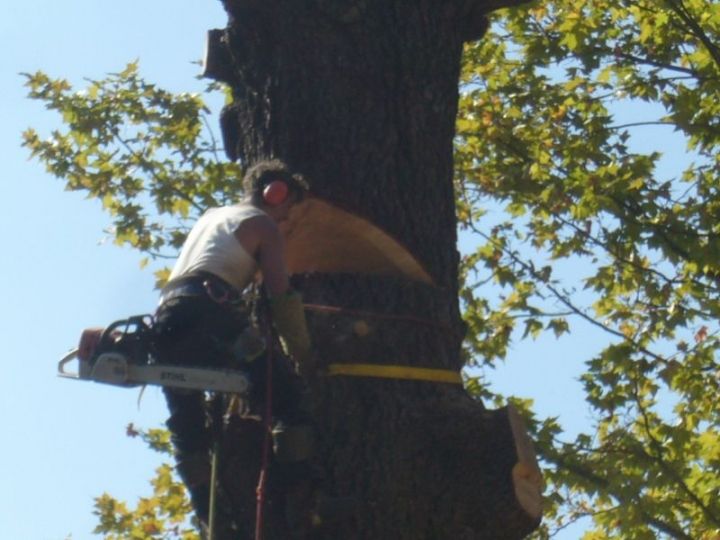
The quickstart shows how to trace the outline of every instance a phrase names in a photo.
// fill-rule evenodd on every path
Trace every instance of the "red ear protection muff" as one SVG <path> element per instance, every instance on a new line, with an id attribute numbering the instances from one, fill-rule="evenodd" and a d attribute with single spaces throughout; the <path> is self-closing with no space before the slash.
<path id="1" fill-rule="evenodd" d="M 263 198 L 266 204 L 273 206 L 278 206 L 284 203 L 288 199 L 289 189 L 287 183 L 281 180 L 276 180 L 269 183 L 263 190 Z"/>

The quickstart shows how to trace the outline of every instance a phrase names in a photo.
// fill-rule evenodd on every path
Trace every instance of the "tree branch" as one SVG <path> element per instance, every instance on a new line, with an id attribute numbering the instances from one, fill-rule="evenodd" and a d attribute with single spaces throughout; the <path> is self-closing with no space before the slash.
<path id="1" fill-rule="evenodd" d="M 211 149 L 214 159 L 216 163 L 222 163 L 218 153 L 218 147 L 216 138 L 211 126 L 210 125 L 207 116 L 202 113 L 201 117 L 211 141 Z"/>
<path id="2" fill-rule="evenodd" d="M 670 71 L 674 71 L 684 73 L 691 75 L 696 79 L 700 79 L 704 78 L 696 71 L 690 68 L 662 62 L 641 57 L 628 53 L 616 50 L 614 51 L 598 48 L 595 52 L 602 54 L 613 54 L 617 57 L 626 59 L 638 64 L 645 65 L 649 65 Z"/>
<path id="3" fill-rule="evenodd" d="M 661 442 L 654 435 L 650 427 L 650 422 L 647 410 L 640 397 L 636 379 L 633 382 L 633 393 L 638 410 L 641 416 L 643 429 L 657 455 L 653 455 L 646 451 L 644 447 L 640 446 L 636 451 L 646 458 L 656 463 L 680 488 L 702 511 L 708 520 L 720 528 L 720 520 L 689 487 L 685 481 L 667 462 L 664 457 L 665 452 Z"/>
<path id="4" fill-rule="evenodd" d="M 504 253 L 529 273 L 534 279 L 543 284 L 553 295 L 558 300 L 576 315 L 592 325 L 597 327 L 631 345 L 638 351 L 648 356 L 661 363 L 666 364 L 668 360 L 664 357 L 651 351 L 626 335 L 619 331 L 609 327 L 592 317 L 576 306 L 563 294 L 540 275 L 537 272 L 532 265 L 524 261 L 513 251 L 499 244 L 489 236 L 473 226 L 473 231 L 495 245 L 497 249 Z"/>
<path id="5" fill-rule="evenodd" d="M 613 488 L 608 480 L 598 475 L 591 470 L 579 464 L 567 462 L 563 456 L 557 455 L 549 458 L 543 454 L 544 458 L 567 470 L 585 480 L 591 483 L 600 489 L 607 491 L 613 498 L 621 503 L 631 502 L 639 508 L 644 520 L 657 529 L 663 532 L 681 540 L 694 540 L 693 538 L 676 527 L 650 514 L 644 507 L 638 494 L 634 497 L 629 497 L 621 495 Z"/>
<path id="6" fill-rule="evenodd" d="M 609 130 L 618 130 L 630 127 L 651 126 L 660 125 L 673 126 L 677 125 L 673 122 L 667 121 L 644 121 L 642 122 L 635 122 L 613 126 L 608 127 Z"/>
<path id="7" fill-rule="evenodd" d="M 115 136 L 118 140 L 132 156 L 136 157 L 143 165 L 152 178 L 158 183 L 162 185 L 162 182 L 155 172 L 155 168 L 141 155 L 136 152 L 130 145 L 128 142 L 118 135 Z M 201 213 L 207 209 L 197 203 L 197 202 L 182 191 L 172 186 L 169 186 L 170 189 L 177 197 L 186 201 L 197 211 Z"/>
<path id="8" fill-rule="evenodd" d="M 681 530 L 651 515 L 640 505 L 639 506 L 644 519 L 651 525 L 660 531 L 680 540 L 697 540 L 685 533 Z"/>
<path id="9" fill-rule="evenodd" d="M 690 33 L 700 41 L 705 47 L 713 59 L 717 67 L 720 68 L 720 50 L 704 31 L 698 22 L 694 18 L 684 4 L 683 0 L 665 0 L 669 6 L 687 26 Z"/>
<path id="10" fill-rule="evenodd" d="M 636 217 L 643 212 L 632 199 L 624 199 L 608 193 L 608 197 L 616 203 L 621 208 L 626 209 L 626 219 L 633 222 L 637 225 L 646 227 L 654 231 L 664 242 L 670 251 L 687 262 L 692 260 L 690 253 L 667 235 L 667 233 L 657 226 L 644 223 Z M 689 230 L 676 231 L 682 234 L 690 234 Z"/>

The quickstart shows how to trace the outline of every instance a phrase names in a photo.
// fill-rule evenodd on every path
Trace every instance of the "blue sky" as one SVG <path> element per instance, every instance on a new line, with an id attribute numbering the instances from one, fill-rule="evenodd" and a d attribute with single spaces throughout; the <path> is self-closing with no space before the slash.
<path id="1" fill-rule="evenodd" d="M 173 91 L 198 91 L 204 84 L 195 79 L 199 68 L 191 62 L 201 58 L 207 29 L 225 26 L 226 17 L 218 0 L 166 0 L 117 2 L 28 0 L 6 4 L 0 24 L 1 51 L 0 150 L 4 167 L 0 183 L 0 223 L 5 233 L 2 260 L 2 309 L 0 317 L 5 378 L 0 399 L 0 487 L 0 533 L 3 538 L 37 540 L 88 539 L 95 524 L 92 499 L 105 491 L 130 502 L 148 492 L 147 481 L 160 460 L 139 441 L 125 437 L 125 426 L 130 422 L 147 427 L 157 426 L 165 419 L 165 407 L 159 391 L 148 388 L 138 409 L 138 392 L 56 378 L 56 363 L 86 326 L 102 325 L 131 314 L 152 312 L 156 301 L 151 270 L 139 268 L 140 255 L 104 241 L 103 229 L 109 222 L 96 202 L 63 190 L 62 183 L 49 175 L 20 148 L 20 132 L 32 125 L 43 135 L 58 124 L 56 116 L 26 98 L 19 73 L 40 69 L 52 76 L 62 76 L 81 87 L 83 77 L 98 78 L 107 72 L 120 71 L 127 62 L 140 58 L 141 74 Z M 572 340 L 555 341 L 552 337 L 515 346 L 506 365 L 488 374 L 497 392 L 535 398 L 539 414 L 559 416 L 573 432 L 588 421 L 579 384 L 575 380 L 584 367 L 578 359 L 586 359 L 603 343 L 595 331 L 579 326 Z M 577 529 L 557 537 L 569 540 L 580 536 Z"/>
<path id="2" fill-rule="evenodd" d="M 91 512 L 93 499 L 105 491 L 130 501 L 148 492 L 147 483 L 159 461 L 141 442 L 125 437 L 124 428 L 130 421 L 143 426 L 159 426 L 166 414 L 159 390 L 148 389 L 138 410 L 138 392 L 56 378 L 56 362 L 74 343 L 84 327 L 107 323 L 131 314 L 152 312 L 156 301 L 151 271 L 139 269 L 139 254 L 102 242 L 108 221 L 96 202 L 63 190 L 62 183 L 48 175 L 39 163 L 28 161 L 26 149 L 20 148 L 20 132 L 31 125 L 46 135 L 58 118 L 26 98 L 19 73 L 41 69 L 52 76 L 62 76 L 81 86 L 83 77 L 99 77 L 108 72 L 121 70 L 127 62 L 140 58 L 142 73 L 170 90 L 199 90 L 203 84 L 195 79 L 199 67 L 190 63 L 203 55 L 205 31 L 225 25 L 225 15 L 218 1 L 170 0 L 112 2 L 30 0 L 5 4 L 0 24 L 1 68 L 0 139 L 3 173 L 0 179 L 0 223 L 5 233 L 2 258 L 1 358 L 6 375 L 0 395 L 0 536 L 7 539 L 50 540 L 98 538 L 90 534 L 96 522 Z"/>

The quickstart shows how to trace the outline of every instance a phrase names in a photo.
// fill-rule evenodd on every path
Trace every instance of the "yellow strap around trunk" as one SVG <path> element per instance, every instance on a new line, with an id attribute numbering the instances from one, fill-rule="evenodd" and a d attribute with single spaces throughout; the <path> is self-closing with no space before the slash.
<path id="1" fill-rule="evenodd" d="M 457 384 L 462 384 L 461 374 L 456 371 L 444 369 L 425 368 L 397 365 L 354 364 L 329 364 L 327 371 L 327 376 L 352 376 L 386 378 L 408 380 L 416 380 Z"/>

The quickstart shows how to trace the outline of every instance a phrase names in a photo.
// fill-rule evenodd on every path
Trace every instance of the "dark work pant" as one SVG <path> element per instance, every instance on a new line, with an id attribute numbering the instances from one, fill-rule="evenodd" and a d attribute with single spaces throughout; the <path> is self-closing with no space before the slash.
<path id="1" fill-rule="evenodd" d="M 205 296 L 175 297 L 159 307 L 155 317 L 155 356 L 159 363 L 196 367 L 225 368 L 240 369 L 248 375 L 251 383 L 250 394 L 245 396 L 249 409 L 256 413 L 263 413 L 266 399 L 268 357 L 272 357 L 272 411 L 275 418 L 291 424 L 307 422 L 307 414 L 298 406 L 302 401 L 303 390 L 301 380 L 295 373 L 291 362 L 277 350 L 270 355 L 266 353 L 247 364 L 233 357 L 233 344 L 249 323 L 247 312 L 244 307 L 218 303 Z M 176 457 L 180 466 L 184 456 L 207 452 L 211 446 L 210 423 L 204 393 L 165 388 L 165 392 L 170 416 L 167 423 L 176 452 Z"/>
<path id="2" fill-rule="evenodd" d="M 158 362 L 183 366 L 240 369 L 246 373 L 251 383 L 250 393 L 243 397 L 249 413 L 264 415 L 267 396 L 268 361 L 272 361 L 272 413 L 275 420 L 291 425 L 312 423 L 305 402 L 301 379 L 295 372 L 290 361 L 279 350 L 264 354 L 250 362 L 242 362 L 233 357 L 233 345 L 250 322 L 244 309 L 218 303 L 205 296 L 172 298 L 159 307 L 155 317 L 155 357 Z M 219 395 L 208 403 L 204 392 L 164 388 L 170 414 L 167 424 L 175 451 L 177 471 L 188 488 L 193 507 L 201 520 L 207 522 L 209 518 L 210 468 L 209 452 L 213 442 L 213 433 L 219 433 L 222 426 L 222 402 Z M 282 479 L 286 489 L 296 486 L 303 486 L 311 474 L 309 465 L 305 462 L 278 465 L 274 477 Z M 305 496 L 300 503 L 305 504 Z"/>

